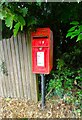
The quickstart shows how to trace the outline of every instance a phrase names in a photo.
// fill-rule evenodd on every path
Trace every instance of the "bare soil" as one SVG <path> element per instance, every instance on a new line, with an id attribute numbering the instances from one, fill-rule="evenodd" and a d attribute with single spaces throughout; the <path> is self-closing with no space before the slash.
<path id="1" fill-rule="evenodd" d="M 24 99 L 18 99 L 4 98 L 0 98 L 0 108 L 1 106 L 0 113 L 0 118 L 81 118 L 80 114 L 76 112 L 76 108 L 77 109 L 74 105 L 70 104 L 69 105 L 67 104 L 61 99 L 53 97 L 52 99 L 48 100 L 46 100 L 46 108 L 45 106 L 44 110 L 42 110 L 41 105 L 41 101 L 40 101 L 37 103 L 34 102 L 30 100 Z"/>

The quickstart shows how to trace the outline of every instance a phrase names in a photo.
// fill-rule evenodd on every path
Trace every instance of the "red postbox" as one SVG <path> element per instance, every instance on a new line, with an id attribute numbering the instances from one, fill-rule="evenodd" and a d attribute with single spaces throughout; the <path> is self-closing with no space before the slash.
<path id="1" fill-rule="evenodd" d="M 51 28 L 37 28 L 35 32 L 32 32 L 31 36 L 32 42 L 32 72 L 34 73 L 45 74 L 49 74 L 53 66 L 53 34 L 51 30 L 49 29 Z"/>

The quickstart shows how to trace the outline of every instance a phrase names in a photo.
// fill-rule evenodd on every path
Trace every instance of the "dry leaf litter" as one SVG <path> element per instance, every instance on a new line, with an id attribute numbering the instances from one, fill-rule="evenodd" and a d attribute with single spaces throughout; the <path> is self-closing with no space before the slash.
<path id="1" fill-rule="evenodd" d="M 41 101 L 40 101 L 37 103 L 34 102 L 30 100 L 24 99 L 18 99 L 4 98 L 0 98 L 0 118 L 81 118 L 80 114 L 78 114 L 75 112 L 74 112 L 76 108 L 75 106 L 71 104 L 69 105 L 62 101 L 64 100 L 60 99 L 53 98 L 49 100 L 46 100 L 46 106 L 44 110 L 42 110 L 41 105 Z"/>

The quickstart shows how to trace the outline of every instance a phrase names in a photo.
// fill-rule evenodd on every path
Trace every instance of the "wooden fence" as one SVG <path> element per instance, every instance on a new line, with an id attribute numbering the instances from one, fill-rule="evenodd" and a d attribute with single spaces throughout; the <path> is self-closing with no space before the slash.
<path id="1" fill-rule="evenodd" d="M 32 74 L 31 67 L 31 40 L 27 38 L 31 38 L 26 36 L 26 34 L 18 34 L 17 38 L 12 36 L 10 39 L 4 39 L 1 41 L 0 42 L 0 96 L 3 97 L 20 98 L 25 98 L 33 100 L 36 102 L 37 102 L 38 98 L 37 92 L 38 92 L 37 82 L 36 75 L 34 74 Z"/>

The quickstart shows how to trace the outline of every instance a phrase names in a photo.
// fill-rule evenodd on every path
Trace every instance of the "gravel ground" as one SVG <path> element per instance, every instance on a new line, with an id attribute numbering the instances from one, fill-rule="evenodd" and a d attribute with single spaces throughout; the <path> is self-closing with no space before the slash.
<path id="1" fill-rule="evenodd" d="M 77 114 L 78 113 L 74 111 L 76 111 L 76 107 L 75 106 L 70 104 L 71 105 L 69 105 L 65 103 L 64 103 L 62 99 L 54 98 L 51 99 L 46 101 L 46 106 L 44 110 L 42 110 L 41 106 L 41 102 L 35 103 L 32 101 L 31 101 L 24 99 L 18 99 L 4 98 L 0 98 L 0 108 L 1 106 L 0 113 L 0 118 L 81 118 L 81 117 L 79 113 Z"/>

